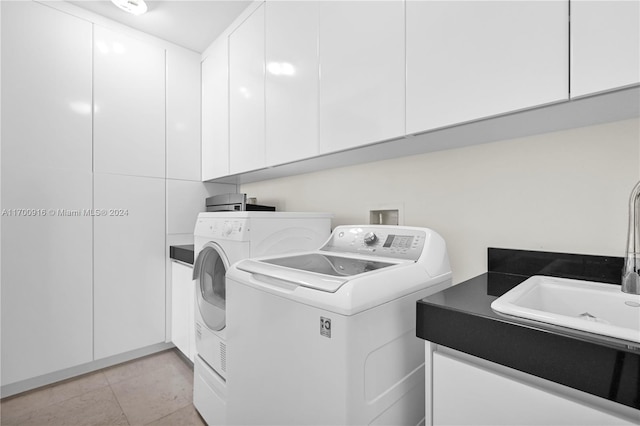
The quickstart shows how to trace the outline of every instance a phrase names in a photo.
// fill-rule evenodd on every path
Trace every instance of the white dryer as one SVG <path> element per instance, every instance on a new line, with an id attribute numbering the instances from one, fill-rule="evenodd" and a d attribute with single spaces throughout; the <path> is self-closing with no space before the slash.
<path id="1" fill-rule="evenodd" d="M 332 215 L 322 213 L 264 212 L 212 212 L 199 214 L 194 233 L 194 278 L 196 286 L 195 315 L 196 339 L 196 356 L 194 362 L 194 405 L 210 426 L 226 424 L 226 392 L 227 367 L 226 334 L 228 311 L 226 300 L 226 273 L 234 262 L 251 257 L 280 254 L 313 249 L 323 242 L 330 233 Z"/>
<path id="2" fill-rule="evenodd" d="M 424 364 L 424 344 L 416 335 L 416 301 L 451 286 L 451 272 L 445 242 L 436 232 L 426 228 L 363 225 L 336 227 L 328 240 L 320 249 L 291 255 L 244 260 L 232 266 L 227 273 L 228 317 L 228 420 L 230 424 L 327 425 L 354 425 L 371 424 L 416 425 L 424 422 L 425 411 Z"/>

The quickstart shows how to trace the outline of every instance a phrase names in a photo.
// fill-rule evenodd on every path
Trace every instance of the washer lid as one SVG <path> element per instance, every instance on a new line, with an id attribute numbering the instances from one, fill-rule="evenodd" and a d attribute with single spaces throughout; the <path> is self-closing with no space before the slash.
<path id="1" fill-rule="evenodd" d="M 300 255 L 270 259 L 264 259 L 263 262 L 299 270 L 334 276 L 343 277 L 352 276 L 394 265 L 392 263 L 356 258 L 349 258 L 332 255 L 327 255 L 319 253 L 309 253 Z"/>
<path id="2" fill-rule="evenodd" d="M 398 264 L 366 259 L 345 257 L 315 253 L 310 253 L 293 256 L 256 260 L 244 260 L 237 265 L 238 269 L 249 273 L 261 275 L 289 282 L 293 284 L 328 292 L 334 292 L 351 279 L 362 274 L 396 265 Z"/>

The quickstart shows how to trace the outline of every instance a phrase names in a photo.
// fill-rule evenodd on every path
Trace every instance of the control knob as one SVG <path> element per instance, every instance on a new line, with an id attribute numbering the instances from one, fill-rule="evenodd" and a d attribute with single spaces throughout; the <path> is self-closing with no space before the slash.
<path id="1" fill-rule="evenodd" d="M 364 241 L 366 245 L 371 245 L 375 243 L 378 239 L 377 235 L 373 232 L 369 232 L 364 235 Z"/>

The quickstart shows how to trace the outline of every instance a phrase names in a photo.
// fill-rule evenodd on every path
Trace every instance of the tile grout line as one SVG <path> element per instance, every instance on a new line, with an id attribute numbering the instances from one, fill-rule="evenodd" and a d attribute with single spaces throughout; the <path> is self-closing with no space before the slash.
<path id="1" fill-rule="evenodd" d="M 131 425 L 131 423 L 124 410 L 116 393 L 113 388 L 111 383 L 106 375 L 105 374 L 105 378 L 108 384 L 110 390 L 119 408 L 127 423 L 127 425 Z M 104 374 L 104 371 L 103 373 L 101 369 L 102 374 Z"/>

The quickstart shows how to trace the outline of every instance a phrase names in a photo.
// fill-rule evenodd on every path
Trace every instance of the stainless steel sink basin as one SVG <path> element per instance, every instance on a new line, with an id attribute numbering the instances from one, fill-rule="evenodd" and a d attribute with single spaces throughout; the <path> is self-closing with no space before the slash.
<path id="1" fill-rule="evenodd" d="M 494 301 L 490 306 L 497 312 L 518 317 L 625 340 L 640 344 L 640 295 L 625 294 L 620 290 L 620 286 L 595 282 L 540 276 L 532 276 Z"/>

